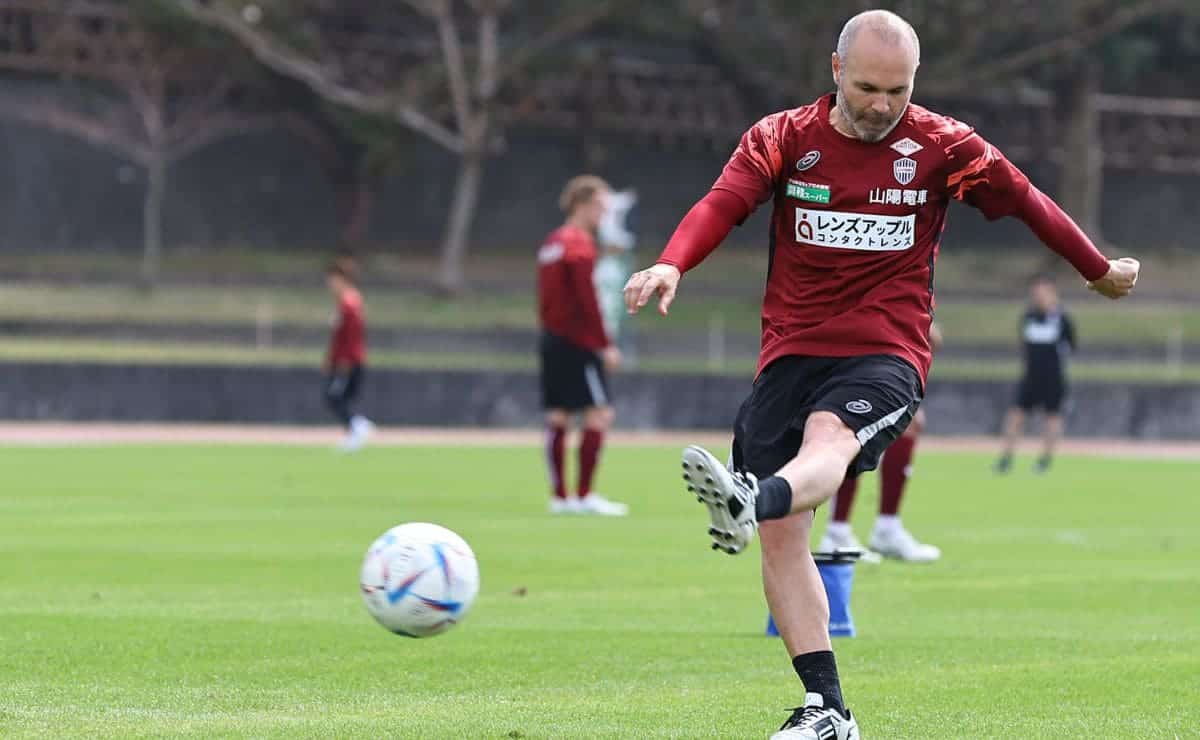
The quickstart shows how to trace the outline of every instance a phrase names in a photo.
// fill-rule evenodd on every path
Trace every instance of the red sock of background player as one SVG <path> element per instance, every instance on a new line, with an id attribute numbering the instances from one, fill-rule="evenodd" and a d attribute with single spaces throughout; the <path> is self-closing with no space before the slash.
<path id="1" fill-rule="evenodd" d="M 834 498 L 831 519 L 827 529 L 831 535 L 841 538 L 849 535 L 851 531 L 849 520 L 858 487 L 857 478 L 846 478 L 836 493 Z"/>
<path id="2" fill-rule="evenodd" d="M 567 431 L 565 427 L 548 424 L 546 428 L 546 462 L 552 489 L 553 496 L 564 500 L 567 496 L 564 473 L 565 459 L 565 439 Z"/>
<path id="3" fill-rule="evenodd" d="M 579 469 L 578 494 L 581 498 L 591 493 L 591 489 L 593 478 L 603 444 L 604 434 L 603 430 L 585 428 L 579 446 Z"/>
<path id="4" fill-rule="evenodd" d="M 917 441 L 917 434 L 900 436 L 887 450 L 880 465 L 881 486 L 880 509 L 876 527 L 885 528 L 898 525 L 898 513 L 911 469 L 911 463 Z"/>

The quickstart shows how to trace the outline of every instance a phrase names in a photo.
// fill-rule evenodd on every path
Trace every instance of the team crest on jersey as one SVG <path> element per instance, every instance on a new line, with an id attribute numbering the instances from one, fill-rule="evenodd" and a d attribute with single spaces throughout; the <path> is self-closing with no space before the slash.
<path id="1" fill-rule="evenodd" d="M 821 154 L 819 150 L 811 150 L 804 155 L 801 159 L 796 162 L 796 171 L 806 171 L 815 165 L 821 159 Z"/>
<path id="2" fill-rule="evenodd" d="M 906 157 L 910 156 L 914 153 L 923 149 L 924 147 L 910 138 L 904 138 L 890 145 L 891 148 Z"/>
<path id="3" fill-rule="evenodd" d="M 893 166 L 893 172 L 896 180 L 902 185 L 907 185 L 912 182 L 916 175 L 917 161 L 908 157 L 903 157 L 894 161 Z"/>

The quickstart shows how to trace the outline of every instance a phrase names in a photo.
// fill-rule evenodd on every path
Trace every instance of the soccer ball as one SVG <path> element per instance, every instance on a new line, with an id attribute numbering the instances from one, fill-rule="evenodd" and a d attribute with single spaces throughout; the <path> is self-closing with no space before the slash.
<path id="1" fill-rule="evenodd" d="M 372 543 L 365 556 L 360 577 L 361 592 L 368 611 L 384 627 L 397 634 L 410 637 L 428 637 L 444 632 L 463 619 L 477 595 L 479 584 L 478 564 L 472 550 L 459 535 L 443 527 L 428 523 L 408 523 L 391 528 Z"/>

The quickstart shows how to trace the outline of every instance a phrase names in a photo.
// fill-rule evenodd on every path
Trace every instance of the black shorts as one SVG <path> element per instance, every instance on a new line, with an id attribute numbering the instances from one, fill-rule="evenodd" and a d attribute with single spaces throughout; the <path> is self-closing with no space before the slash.
<path id="1" fill-rule="evenodd" d="M 759 477 L 773 475 L 799 451 L 807 418 L 814 411 L 832 412 L 855 432 L 862 447 L 846 473 L 852 477 L 875 468 L 887 447 L 903 433 L 915 414 L 924 395 L 918 372 L 907 362 L 886 354 L 841 358 L 786 356 L 774 361 L 759 375 L 749 396 L 741 406 L 735 423 L 732 461 L 735 469 L 748 471 Z"/>
<path id="2" fill-rule="evenodd" d="M 1053 377 L 1026 376 L 1022 379 L 1017 388 L 1015 404 L 1018 408 L 1028 412 L 1039 408 L 1050 414 L 1058 414 L 1063 407 L 1066 396 L 1066 385 L 1061 378 Z"/>
<path id="3" fill-rule="evenodd" d="M 575 411 L 591 407 L 609 406 L 612 402 L 603 361 L 597 353 L 579 346 L 548 332 L 543 332 L 540 343 L 541 387 L 544 409 L 562 409 Z"/>

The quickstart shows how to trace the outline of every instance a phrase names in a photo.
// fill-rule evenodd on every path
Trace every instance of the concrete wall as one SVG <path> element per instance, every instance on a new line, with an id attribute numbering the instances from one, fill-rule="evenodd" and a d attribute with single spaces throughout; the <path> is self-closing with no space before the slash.
<path id="1" fill-rule="evenodd" d="M 321 403 L 319 374 L 313 369 L 160 365 L 0 363 L 0 419 L 320 423 L 331 420 Z M 383 424 L 441 426 L 535 426 L 541 424 L 537 376 L 528 372 L 370 370 L 361 409 Z M 1147 439 L 1200 439 L 1200 386 L 1107 385 L 1075 384 L 1074 407 L 1067 420 L 1070 435 L 1084 437 L 1131 437 Z M 699 375 L 655 375 L 630 372 L 613 378 L 620 426 L 628 428 L 728 428 L 750 385 L 749 378 Z M 1013 392 L 1010 383 L 938 381 L 930 387 L 926 403 L 931 433 L 971 435 L 995 433 Z"/>

